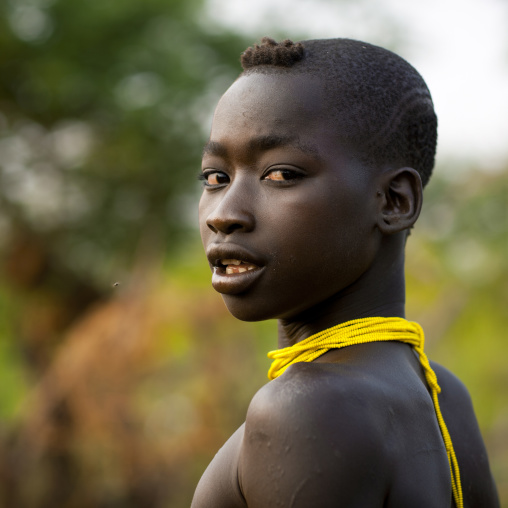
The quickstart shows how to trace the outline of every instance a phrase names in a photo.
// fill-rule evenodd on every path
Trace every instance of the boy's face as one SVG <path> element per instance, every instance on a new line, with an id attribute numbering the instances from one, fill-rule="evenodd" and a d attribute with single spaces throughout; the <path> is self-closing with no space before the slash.
<path id="1" fill-rule="evenodd" d="M 239 319 L 250 321 L 274 318 L 292 319 L 358 283 L 375 258 L 380 236 L 375 226 L 376 208 L 375 179 L 369 171 L 351 158 L 337 140 L 338 126 L 331 126 L 325 118 L 326 106 L 319 79 L 304 75 L 271 75 L 251 74 L 236 81 L 219 102 L 214 116 L 209 143 L 205 147 L 202 166 L 205 184 L 199 208 L 199 216 L 201 236 L 213 274 L 212 286 L 221 293 L 230 312 Z"/>

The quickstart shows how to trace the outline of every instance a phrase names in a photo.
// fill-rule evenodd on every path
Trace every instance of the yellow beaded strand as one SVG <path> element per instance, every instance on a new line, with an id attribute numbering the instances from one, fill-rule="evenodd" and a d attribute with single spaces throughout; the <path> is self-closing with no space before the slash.
<path id="1" fill-rule="evenodd" d="M 279 376 L 291 365 L 298 362 L 311 362 L 331 349 L 337 349 L 353 345 L 373 342 L 390 341 L 399 341 L 412 345 L 419 356 L 431 394 L 438 422 L 444 442 L 450 466 L 453 495 L 457 508 L 464 508 L 459 468 L 451 438 L 443 418 L 439 404 L 438 395 L 441 391 L 435 374 L 424 351 L 424 334 L 420 324 L 396 317 L 387 318 L 379 317 L 373 317 L 353 320 L 343 323 L 317 333 L 308 338 L 289 347 L 268 352 L 268 357 L 273 360 L 272 364 L 268 372 L 268 377 L 272 380 Z"/>

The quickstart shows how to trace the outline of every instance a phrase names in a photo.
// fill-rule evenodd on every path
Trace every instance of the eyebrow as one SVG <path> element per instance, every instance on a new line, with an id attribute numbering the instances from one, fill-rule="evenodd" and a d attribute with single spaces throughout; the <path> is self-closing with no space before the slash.
<path id="1" fill-rule="evenodd" d="M 206 155 L 219 156 L 225 157 L 227 155 L 227 151 L 224 145 L 218 142 L 213 141 L 209 141 L 203 146 L 202 156 Z"/>
<path id="2" fill-rule="evenodd" d="M 263 135 L 251 139 L 248 144 L 248 150 L 251 152 L 261 152 L 284 146 L 292 146 L 303 152 L 308 154 L 317 159 L 320 159 L 319 153 L 317 147 L 310 145 L 301 143 L 297 136 Z M 213 141 L 208 141 L 203 148 L 203 156 L 208 155 L 225 157 L 229 154 L 226 146 L 219 142 Z"/>

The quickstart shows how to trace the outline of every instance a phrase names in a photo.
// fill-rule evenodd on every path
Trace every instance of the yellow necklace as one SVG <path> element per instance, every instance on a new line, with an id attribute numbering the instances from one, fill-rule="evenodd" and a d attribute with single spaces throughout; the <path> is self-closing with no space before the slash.
<path id="1" fill-rule="evenodd" d="M 445 423 L 439 406 L 438 395 L 441 391 L 435 374 L 424 351 L 424 334 L 420 324 L 397 317 L 372 317 L 348 321 L 317 333 L 289 347 L 268 352 L 268 357 L 273 360 L 272 364 L 268 372 L 268 377 L 272 380 L 279 376 L 291 365 L 298 362 L 311 362 L 331 349 L 337 349 L 353 345 L 373 342 L 388 341 L 399 341 L 412 345 L 419 356 L 431 394 L 438 422 L 444 442 L 450 466 L 453 495 L 457 508 L 463 508 L 463 500 L 459 469 L 451 438 Z"/>

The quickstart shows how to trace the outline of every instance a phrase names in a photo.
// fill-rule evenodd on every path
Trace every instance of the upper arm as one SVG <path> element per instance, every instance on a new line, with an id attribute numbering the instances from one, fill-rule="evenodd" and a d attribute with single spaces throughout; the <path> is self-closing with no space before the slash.
<path id="1" fill-rule="evenodd" d="M 238 458 L 241 447 L 241 443 L 243 438 L 244 426 L 241 426 L 230 438 L 218 452 L 204 473 L 199 482 L 192 501 L 191 508 L 234 508 L 245 507 L 245 503 L 238 484 Z"/>
<path id="2" fill-rule="evenodd" d="M 274 506 L 298 508 L 311 506 L 328 507 L 346 506 L 350 507 L 381 506 L 388 489 L 387 474 L 387 462 L 379 432 L 369 419 L 361 417 L 365 410 L 361 401 L 349 398 L 340 401 L 336 393 L 332 396 L 324 391 L 305 386 L 300 391 L 286 385 L 290 381 L 285 380 L 277 385 L 273 382 L 260 391 L 253 400 L 248 412 L 239 465 L 239 476 L 241 488 L 249 508 L 264 508 Z M 340 404 L 340 411 L 335 410 Z"/>

